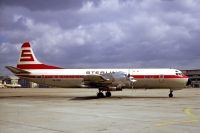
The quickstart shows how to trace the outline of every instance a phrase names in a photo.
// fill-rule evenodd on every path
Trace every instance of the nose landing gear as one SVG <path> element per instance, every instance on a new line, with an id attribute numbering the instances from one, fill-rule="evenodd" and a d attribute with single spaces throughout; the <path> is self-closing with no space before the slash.
<path id="1" fill-rule="evenodd" d="M 172 98 L 173 96 L 173 90 L 170 90 L 169 97 Z"/>

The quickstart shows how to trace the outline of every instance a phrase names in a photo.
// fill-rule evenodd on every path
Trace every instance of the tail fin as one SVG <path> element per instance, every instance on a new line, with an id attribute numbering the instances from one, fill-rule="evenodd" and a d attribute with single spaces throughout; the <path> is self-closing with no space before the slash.
<path id="1" fill-rule="evenodd" d="M 30 42 L 25 42 L 21 47 L 20 56 L 18 62 L 18 64 L 41 64 L 37 59 L 34 54 L 32 49 L 29 43 Z"/>
<path id="2" fill-rule="evenodd" d="M 17 68 L 22 69 L 62 69 L 62 68 L 54 66 L 47 65 L 40 62 L 39 62 L 35 56 L 33 51 L 29 42 L 25 42 L 21 47 L 21 49 L 20 56 L 18 61 Z"/>

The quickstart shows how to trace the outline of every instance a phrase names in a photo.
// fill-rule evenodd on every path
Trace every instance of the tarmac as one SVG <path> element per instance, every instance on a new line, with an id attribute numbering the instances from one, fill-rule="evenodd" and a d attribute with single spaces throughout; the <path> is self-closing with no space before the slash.
<path id="1" fill-rule="evenodd" d="M 112 97 L 106 98 L 96 98 L 97 89 L 76 89 L 46 88 L 26 88 L 10 89 L 6 88 L 4 89 L 0 89 L 0 133 L 99 133 L 97 132 L 104 133 L 200 133 L 200 88 L 189 88 L 173 92 L 174 96 L 173 98 L 168 98 L 169 90 L 124 90 L 121 92 L 112 92 Z"/>

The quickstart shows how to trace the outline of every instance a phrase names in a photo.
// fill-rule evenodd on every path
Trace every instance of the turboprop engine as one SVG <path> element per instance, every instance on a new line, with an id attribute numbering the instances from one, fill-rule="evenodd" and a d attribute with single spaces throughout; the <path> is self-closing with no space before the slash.
<path id="1" fill-rule="evenodd" d="M 112 84 L 108 86 L 107 91 L 121 91 L 123 88 L 127 87 L 129 88 L 133 86 L 133 83 L 137 80 L 134 80 L 134 78 L 130 76 L 130 74 L 127 75 L 126 73 L 122 72 L 114 72 L 112 73 L 107 73 L 102 75 L 105 79 L 109 80 L 113 83 Z"/>

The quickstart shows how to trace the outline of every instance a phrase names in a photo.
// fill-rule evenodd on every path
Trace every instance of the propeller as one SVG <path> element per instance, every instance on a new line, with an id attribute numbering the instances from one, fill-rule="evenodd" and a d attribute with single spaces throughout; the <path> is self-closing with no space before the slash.
<path id="1" fill-rule="evenodd" d="M 116 83 L 118 87 L 126 86 L 128 84 L 132 89 L 135 81 L 136 81 L 129 73 L 127 76 L 127 73 L 121 71 L 117 71 L 119 72 L 107 73 L 102 75 L 104 79 L 105 78 L 107 80 L 109 80 L 115 83 L 115 85 Z"/>
<path id="2" fill-rule="evenodd" d="M 130 82 L 129 82 L 132 89 L 133 89 L 134 83 L 135 82 L 137 81 L 134 79 L 135 78 L 131 76 L 129 72 L 129 74 L 127 76 Z"/>

